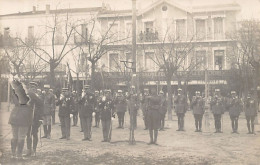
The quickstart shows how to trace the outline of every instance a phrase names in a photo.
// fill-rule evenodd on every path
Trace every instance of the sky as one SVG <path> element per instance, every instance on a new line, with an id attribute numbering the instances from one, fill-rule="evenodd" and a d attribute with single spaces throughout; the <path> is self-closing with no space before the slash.
<path id="1" fill-rule="evenodd" d="M 59 8 L 68 8 L 68 5 L 71 9 L 72 8 L 94 7 L 101 6 L 102 2 L 109 3 L 111 7 L 112 10 L 126 9 L 130 9 L 131 7 L 131 0 L 0 0 L 0 14 L 6 14 L 13 13 L 30 11 L 32 10 L 32 6 L 36 5 L 38 10 L 44 10 L 46 4 L 50 4 L 51 5 L 51 9 L 55 9 L 56 4 L 59 4 Z M 254 18 L 260 18 L 260 0 L 172 0 L 180 4 L 185 5 L 189 5 L 193 4 L 195 6 L 199 5 L 218 4 L 237 2 L 241 7 L 241 15 L 239 16 L 241 19 Z M 137 7 L 144 7 L 156 0 L 137 0 Z"/>

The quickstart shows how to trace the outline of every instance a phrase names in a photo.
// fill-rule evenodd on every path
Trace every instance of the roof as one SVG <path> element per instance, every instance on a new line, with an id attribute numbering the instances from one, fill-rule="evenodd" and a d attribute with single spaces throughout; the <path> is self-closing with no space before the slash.
<path id="1" fill-rule="evenodd" d="M 101 10 L 103 8 L 101 7 L 94 7 L 90 8 L 80 8 L 66 9 L 50 10 L 50 14 L 55 13 L 73 13 L 90 12 L 97 12 Z M 27 12 L 23 12 L 8 14 L 4 15 L 0 15 L 0 17 L 9 16 L 23 16 L 34 15 L 38 15 L 45 14 L 46 12 L 46 10 L 41 10 L 39 11 L 34 11 L 36 12 L 31 11 Z"/>
<path id="2" fill-rule="evenodd" d="M 241 6 L 237 3 L 232 3 L 228 4 L 221 4 L 211 5 L 195 6 L 192 8 L 192 12 L 200 12 L 215 11 L 234 11 L 241 10 Z"/>

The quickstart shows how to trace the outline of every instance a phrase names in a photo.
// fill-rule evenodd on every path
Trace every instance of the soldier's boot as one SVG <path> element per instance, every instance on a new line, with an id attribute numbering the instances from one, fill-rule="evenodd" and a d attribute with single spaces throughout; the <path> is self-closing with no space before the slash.
<path id="1" fill-rule="evenodd" d="M 199 123 L 199 132 L 202 132 L 202 120 L 200 120 Z"/>
<path id="2" fill-rule="evenodd" d="M 33 141 L 33 145 L 32 156 L 36 156 L 36 150 L 38 142 L 38 137 L 34 137 Z"/>
<path id="3" fill-rule="evenodd" d="M 149 129 L 150 141 L 148 144 L 151 145 L 149 144 L 153 144 L 153 130 Z"/>
<path id="4" fill-rule="evenodd" d="M 250 133 L 255 134 L 254 129 L 254 120 L 251 124 L 252 132 Z"/>
<path id="5" fill-rule="evenodd" d="M 30 137 L 28 138 L 27 136 L 27 153 L 25 155 L 26 157 L 31 156 L 32 140 L 32 138 Z"/>
<path id="6" fill-rule="evenodd" d="M 154 130 L 154 142 L 153 143 L 157 145 L 159 145 L 157 143 L 158 131 L 159 130 Z"/>
<path id="7" fill-rule="evenodd" d="M 195 132 L 198 132 L 198 121 L 195 121 L 195 126 L 196 128 Z"/>
<path id="8" fill-rule="evenodd" d="M 51 137 L 51 125 L 48 125 L 47 129 L 48 127 L 47 132 L 47 138 L 50 139 Z"/>
<path id="9" fill-rule="evenodd" d="M 19 160 L 23 160 L 22 151 L 23 153 L 24 144 L 24 140 L 20 140 L 19 142 L 18 140 L 17 149 L 17 157 Z"/>
<path id="10" fill-rule="evenodd" d="M 221 128 L 221 121 L 219 121 L 219 127 L 218 125 L 219 133 L 222 133 Z"/>
<path id="11" fill-rule="evenodd" d="M 247 122 L 248 134 L 250 134 L 251 133 L 250 124 L 251 123 Z"/>
<path id="12" fill-rule="evenodd" d="M 161 126 L 161 130 L 164 130 L 165 120 L 163 118 Z"/>
<path id="13" fill-rule="evenodd" d="M 44 132 L 44 136 L 41 138 L 47 138 L 47 125 L 43 125 Z"/>
<path id="14" fill-rule="evenodd" d="M 12 139 L 11 142 L 11 148 L 12 154 L 12 158 L 15 158 L 16 156 L 17 140 L 18 139 Z"/>
<path id="15" fill-rule="evenodd" d="M 124 117 L 121 121 L 121 128 L 124 128 Z"/>
<path id="16" fill-rule="evenodd" d="M 181 121 L 181 131 L 184 131 L 184 117 Z"/>
<path id="17" fill-rule="evenodd" d="M 178 130 L 175 131 L 180 131 L 181 130 L 181 126 L 180 119 L 178 119 Z"/>
<path id="18" fill-rule="evenodd" d="M 235 133 L 236 132 L 235 129 L 236 131 L 235 126 L 235 121 L 233 121 L 231 120 L 232 131 L 234 131 L 231 133 Z"/>

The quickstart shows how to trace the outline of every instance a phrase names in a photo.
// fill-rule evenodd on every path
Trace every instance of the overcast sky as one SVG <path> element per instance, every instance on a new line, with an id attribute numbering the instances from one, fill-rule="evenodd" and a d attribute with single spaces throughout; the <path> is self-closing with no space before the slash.
<path id="1" fill-rule="evenodd" d="M 58 3 L 60 3 L 59 8 L 67 8 L 69 5 L 71 9 L 72 8 L 94 7 L 101 6 L 102 2 L 105 2 L 110 4 L 111 8 L 115 10 L 122 9 L 130 9 L 131 7 L 131 0 L 0 0 L 0 15 L 4 14 L 15 13 L 20 12 L 31 11 L 33 5 L 37 6 L 38 11 L 39 10 L 43 10 L 44 9 L 46 4 L 50 4 L 51 5 L 51 9 L 54 9 L 54 7 Z M 260 18 L 260 0 L 172 0 L 180 4 L 186 5 L 190 5 L 192 1 L 193 6 L 201 5 L 206 4 L 204 5 L 213 4 L 219 4 L 236 2 L 241 5 L 242 10 L 241 13 L 241 18 Z M 142 6 L 142 7 L 146 6 L 156 0 L 137 0 L 138 5 L 136 6 Z"/>

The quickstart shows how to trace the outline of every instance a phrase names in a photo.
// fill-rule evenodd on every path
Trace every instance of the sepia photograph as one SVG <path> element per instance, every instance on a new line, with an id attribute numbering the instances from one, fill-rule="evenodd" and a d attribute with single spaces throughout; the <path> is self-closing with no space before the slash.
<path id="1" fill-rule="evenodd" d="M 175 165 L 260 165 L 260 160 L 260 86 L 260 0 L 0 0 L 0 165 Z"/>

